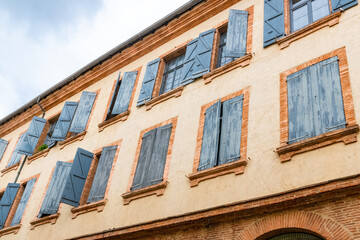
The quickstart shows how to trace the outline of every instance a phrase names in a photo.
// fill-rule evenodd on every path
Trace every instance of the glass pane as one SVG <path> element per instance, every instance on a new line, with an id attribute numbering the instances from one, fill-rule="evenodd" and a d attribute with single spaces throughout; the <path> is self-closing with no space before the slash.
<path id="1" fill-rule="evenodd" d="M 308 14 L 308 10 L 307 5 L 305 5 L 295 10 L 293 10 L 292 15 L 293 31 L 295 31 L 309 24 Z"/>
<path id="2" fill-rule="evenodd" d="M 330 12 L 329 11 L 328 0 L 314 0 L 312 3 L 312 7 L 313 21 L 316 21 L 328 15 L 329 15 Z"/>
<path id="3" fill-rule="evenodd" d="M 296 6 L 297 4 L 306 2 L 306 0 L 292 0 L 292 6 Z"/>

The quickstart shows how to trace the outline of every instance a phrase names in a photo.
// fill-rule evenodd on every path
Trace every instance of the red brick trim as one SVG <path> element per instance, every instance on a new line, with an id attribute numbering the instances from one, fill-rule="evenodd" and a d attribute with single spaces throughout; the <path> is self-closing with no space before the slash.
<path id="1" fill-rule="evenodd" d="M 241 158 L 235 162 L 222 165 L 204 171 L 198 172 L 197 170 L 200 160 L 201 151 L 203 135 L 205 120 L 205 115 L 206 109 L 215 103 L 218 99 L 204 105 L 201 108 L 199 124 L 193 167 L 192 173 L 187 176 L 189 178 L 191 187 L 197 186 L 199 182 L 208 179 L 217 177 L 222 175 L 231 173 L 240 174 L 244 172 L 244 168 L 247 162 L 247 142 L 248 122 L 249 104 L 249 100 L 250 88 L 248 87 L 244 89 L 224 97 L 220 100 L 223 102 L 235 97 L 242 95 L 244 95 L 243 107 L 242 120 L 242 124 L 241 143 L 240 152 Z"/>
<path id="2" fill-rule="evenodd" d="M 50 150 L 50 148 L 47 148 L 47 149 L 40 151 L 27 158 L 28 161 L 27 162 L 28 165 L 32 162 L 40 158 L 45 157 L 47 156 Z"/>
<path id="3" fill-rule="evenodd" d="M 1 170 L 1 177 L 3 176 L 7 173 L 11 172 L 12 171 L 16 171 L 20 165 L 21 160 L 25 157 L 22 156 L 19 162 L 13 165 Z"/>
<path id="4" fill-rule="evenodd" d="M 64 148 L 65 148 L 65 146 L 69 145 L 74 142 L 81 141 L 83 140 L 87 132 L 86 130 L 74 136 L 68 137 L 68 138 L 64 140 L 59 142 L 60 148 L 60 150 Z"/>
<path id="5" fill-rule="evenodd" d="M 298 147 L 296 152 L 290 153 L 294 149 L 290 148 L 288 152 L 284 152 L 284 146 L 288 146 L 287 142 L 288 138 L 288 102 L 286 77 L 301 70 L 317 63 L 335 56 L 338 56 L 339 62 L 340 79 L 341 83 L 343 100 L 345 116 L 348 126 L 344 132 L 349 134 L 357 132 L 356 128 L 358 128 L 356 123 L 355 116 L 352 93 L 351 89 L 347 59 L 345 47 L 343 47 L 323 55 L 284 72 L 280 73 L 280 146 L 277 150 L 282 161 L 288 161 L 291 156 L 295 154 L 307 151 L 328 145 L 337 142 L 333 140 L 334 135 L 342 138 L 345 134 L 336 134 L 337 132 L 333 134 L 329 133 L 317 136 L 315 138 L 307 139 L 297 142 L 297 146 L 302 144 L 304 151 L 300 151 Z M 356 134 L 349 137 L 349 139 L 344 139 L 345 144 L 346 143 L 356 142 Z M 320 144 L 320 142 L 329 140 L 329 134 L 332 138 L 331 142 Z M 307 142 L 315 140 L 315 145 L 310 146 Z M 281 156 L 285 154 L 288 156 Z"/>
<path id="6" fill-rule="evenodd" d="M 14 235 L 18 233 L 19 230 L 22 225 L 20 224 L 18 224 L 18 225 L 10 227 L 7 227 L 0 230 L 0 237 L 6 235 L 10 234 L 14 234 Z"/>
<path id="7" fill-rule="evenodd" d="M 130 110 L 128 110 L 124 112 L 115 116 L 115 117 L 109 119 L 98 124 L 99 132 L 103 131 L 106 128 L 118 122 L 124 121 L 127 120 L 127 119 L 130 114 Z"/>
<path id="8" fill-rule="evenodd" d="M 35 227 L 46 224 L 51 223 L 52 225 L 56 223 L 57 220 L 60 215 L 60 213 L 56 213 L 42 218 L 38 218 L 31 221 L 30 224 L 30 230 L 33 230 Z"/>
<path id="9" fill-rule="evenodd" d="M 127 190 L 122 196 L 124 200 L 124 205 L 128 204 L 131 200 L 147 196 L 154 194 L 161 195 L 161 191 L 157 191 L 161 188 L 165 188 L 167 184 L 168 176 L 173 145 L 174 144 L 175 132 L 177 124 L 177 116 L 170 119 L 160 123 L 148 128 L 141 131 L 140 134 L 133 164 L 132 169 L 130 174 L 130 178 Z M 172 123 L 172 128 L 170 136 L 169 143 L 166 160 L 164 169 L 163 180 L 161 183 L 141 189 L 135 191 L 131 191 L 131 188 L 135 174 L 138 161 L 141 149 L 142 142 L 142 138 L 145 133 L 156 128 L 166 125 Z"/>
<path id="10" fill-rule="evenodd" d="M 171 98 L 176 98 L 180 96 L 181 96 L 182 92 L 184 88 L 184 86 L 182 85 L 169 91 L 150 100 L 146 102 L 145 101 L 146 109 L 147 110 L 149 110 L 154 106 L 161 103 L 162 102 L 167 100 Z"/>

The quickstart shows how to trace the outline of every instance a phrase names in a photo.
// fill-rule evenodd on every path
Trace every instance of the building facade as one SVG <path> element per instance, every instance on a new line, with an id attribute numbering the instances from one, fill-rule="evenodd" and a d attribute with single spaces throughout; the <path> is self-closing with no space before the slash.
<path id="1" fill-rule="evenodd" d="M 236 239 L 242 240 L 327 239 L 360 239 L 360 144 L 357 140 L 360 100 L 360 8 L 357 0 L 267 0 L 263 1 L 237 0 L 193 0 L 89 64 L 0 121 L 0 238 L 7 239 Z"/>

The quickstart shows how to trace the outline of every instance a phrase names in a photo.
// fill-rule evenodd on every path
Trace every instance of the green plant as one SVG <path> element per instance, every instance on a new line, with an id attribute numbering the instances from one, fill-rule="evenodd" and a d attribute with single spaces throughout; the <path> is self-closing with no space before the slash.
<path id="1" fill-rule="evenodd" d="M 42 151 L 48 148 L 48 145 L 46 144 L 41 145 L 38 149 L 40 151 Z"/>

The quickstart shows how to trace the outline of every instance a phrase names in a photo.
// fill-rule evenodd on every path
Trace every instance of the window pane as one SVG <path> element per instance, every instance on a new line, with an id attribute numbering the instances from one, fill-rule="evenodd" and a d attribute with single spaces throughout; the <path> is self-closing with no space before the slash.
<path id="1" fill-rule="evenodd" d="M 292 6 L 296 6 L 297 4 L 306 2 L 306 0 L 292 0 Z"/>
<path id="2" fill-rule="evenodd" d="M 309 24 L 308 13 L 307 5 L 305 5 L 295 10 L 293 10 L 293 31 L 295 31 Z"/>
<path id="3" fill-rule="evenodd" d="M 313 22 L 314 21 L 316 21 L 328 15 L 329 15 L 329 11 L 328 0 L 314 0 L 312 3 Z"/>

